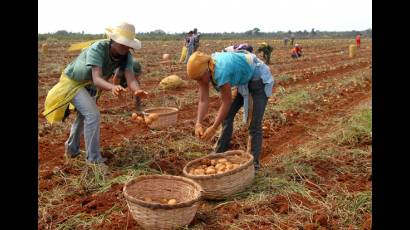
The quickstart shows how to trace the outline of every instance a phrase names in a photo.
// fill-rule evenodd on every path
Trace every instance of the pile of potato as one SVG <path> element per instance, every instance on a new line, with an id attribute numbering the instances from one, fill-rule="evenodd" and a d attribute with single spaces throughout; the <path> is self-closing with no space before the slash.
<path id="1" fill-rule="evenodd" d="M 139 114 L 133 113 L 132 112 L 131 120 L 138 123 L 147 123 L 145 124 L 149 125 L 153 122 L 159 118 L 159 115 L 155 113 L 151 113 L 147 116 L 145 117 L 137 115 Z"/>
<path id="2" fill-rule="evenodd" d="M 234 169 L 239 167 L 248 160 L 239 155 L 232 155 L 234 156 L 230 156 L 214 159 L 205 159 L 201 160 L 199 165 L 194 166 L 189 170 L 189 174 L 196 175 L 207 175 L 220 174 Z"/>
<path id="3" fill-rule="evenodd" d="M 176 199 L 173 198 L 169 199 L 164 198 L 160 199 L 153 199 L 149 197 L 141 197 L 140 199 L 146 202 L 153 203 L 168 204 L 172 204 L 170 205 L 176 204 L 178 203 Z"/>

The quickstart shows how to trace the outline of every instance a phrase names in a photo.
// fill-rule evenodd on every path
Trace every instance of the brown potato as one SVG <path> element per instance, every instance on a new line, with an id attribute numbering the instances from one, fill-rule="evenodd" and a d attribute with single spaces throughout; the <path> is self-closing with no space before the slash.
<path id="1" fill-rule="evenodd" d="M 226 169 L 229 170 L 233 169 L 234 168 L 233 164 L 228 164 L 230 165 L 226 165 Z"/>
<path id="2" fill-rule="evenodd" d="M 143 123 L 144 122 L 144 118 L 140 117 L 142 116 L 137 116 L 136 121 L 139 123 Z"/>
<path id="3" fill-rule="evenodd" d="M 177 200 L 175 199 L 170 199 L 170 201 L 169 199 L 167 203 L 172 205 L 177 203 Z"/>
<path id="4" fill-rule="evenodd" d="M 225 170 L 217 170 L 217 174 L 220 174 L 225 172 Z"/>
<path id="5" fill-rule="evenodd" d="M 214 166 L 217 164 L 217 160 L 213 159 L 211 161 L 210 159 L 210 164 Z"/>
<path id="6" fill-rule="evenodd" d="M 139 116 L 135 113 L 132 113 L 131 117 L 133 118 L 131 119 L 137 119 L 138 117 Z"/>
<path id="7" fill-rule="evenodd" d="M 216 172 L 217 171 L 213 168 L 210 168 L 210 167 L 206 169 L 205 173 L 208 174 L 215 174 Z"/>
<path id="8" fill-rule="evenodd" d="M 220 159 L 219 158 L 217 162 L 219 163 L 223 163 L 227 162 L 227 159 L 223 158 Z"/>
<path id="9" fill-rule="evenodd" d="M 201 168 L 202 169 L 195 169 L 194 172 L 195 175 L 204 175 L 205 171 L 205 170 Z"/>
<path id="10" fill-rule="evenodd" d="M 146 124 L 150 125 L 153 121 L 151 121 L 153 120 L 148 117 L 144 117 L 146 118 L 144 119 Z"/>
<path id="11" fill-rule="evenodd" d="M 199 162 L 203 165 L 210 166 L 211 164 L 211 160 L 206 158 L 204 159 L 203 159 Z"/>
<path id="12" fill-rule="evenodd" d="M 156 113 L 152 113 L 148 115 L 148 119 L 149 117 L 152 121 L 152 122 L 158 119 L 159 117 L 160 116 Z"/>
<path id="13" fill-rule="evenodd" d="M 221 163 L 217 163 L 215 166 L 215 169 L 220 170 L 221 170 L 225 169 L 226 165 Z"/>

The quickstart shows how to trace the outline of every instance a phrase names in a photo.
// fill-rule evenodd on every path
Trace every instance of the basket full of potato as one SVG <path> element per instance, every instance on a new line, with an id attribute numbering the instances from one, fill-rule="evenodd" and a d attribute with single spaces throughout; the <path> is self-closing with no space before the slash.
<path id="1" fill-rule="evenodd" d="M 221 153 L 214 153 L 198 159 L 189 162 L 183 169 L 183 175 L 186 177 L 194 180 L 202 186 L 204 192 L 203 196 L 207 199 L 224 199 L 243 190 L 252 183 L 255 174 L 253 160 L 253 156 L 245 151 L 239 150 L 234 150 Z"/>
<path id="2" fill-rule="evenodd" d="M 199 202 L 202 198 L 202 189 L 200 185 L 191 179 L 179 176 L 163 175 L 147 175 L 136 177 L 124 185 L 123 192 L 129 209 L 134 219 L 145 229 L 175 229 L 189 224 L 193 219 L 197 211 Z"/>

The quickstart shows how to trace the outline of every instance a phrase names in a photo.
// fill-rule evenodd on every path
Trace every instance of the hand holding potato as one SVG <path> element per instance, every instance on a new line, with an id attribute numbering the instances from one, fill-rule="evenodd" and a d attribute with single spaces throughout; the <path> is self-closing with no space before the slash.
<path id="1" fill-rule="evenodd" d="M 200 123 L 196 123 L 195 126 L 195 136 L 199 138 L 201 138 L 204 133 L 204 130 L 201 124 Z"/>
<path id="2" fill-rule="evenodd" d="M 127 92 L 127 90 L 121 86 L 119 85 L 114 85 L 114 86 L 111 90 L 112 93 L 116 96 L 120 96 L 121 92 L 124 91 L 122 92 Z"/>
<path id="3" fill-rule="evenodd" d="M 217 129 L 213 126 L 211 126 L 207 128 L 201 138 L 202 140 L 207 141 L 211 140 L 212 138 L 212 136 L 213 138 L 215 134 Z"/>
<path id="4" fill-rule="evenodd" d="M 136 90 L 134 93 L 135 96 L 142 98 L 146 97 L 148 94 L 148 92 L 141 90 Z"/>

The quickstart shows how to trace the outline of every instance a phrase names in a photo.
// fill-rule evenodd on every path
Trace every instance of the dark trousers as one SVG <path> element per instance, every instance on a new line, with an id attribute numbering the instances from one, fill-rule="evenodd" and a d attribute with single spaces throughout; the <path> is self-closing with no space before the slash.
<path id="1" fill-rule="evenodd" d="M 248 85 L 250 93 L 253 98 L 253 114 L 252 119 L 250 123 L 249 130 L 249 134 L 251 137 L 251 152 L 254 157 L 255 168 L 259 170 L 259 160 L 262 147 L 262 123 L 263 117 L 267 103 L 268 99 L 264 91 L 264 85 L 261 79 L 255 81 L 251 81 Z M 217 142 L 215 150 L 216 153 L 224 152 L 229 149 L 231 139 L 233 131 L 233 124 L 234 118 L 239 109 L 243 106 L 243 99 L 242 94 L 238 93 L 231 105 L 230 109 L 226 118 L 222 124 L 222 133 L 220 137 Z"/>

